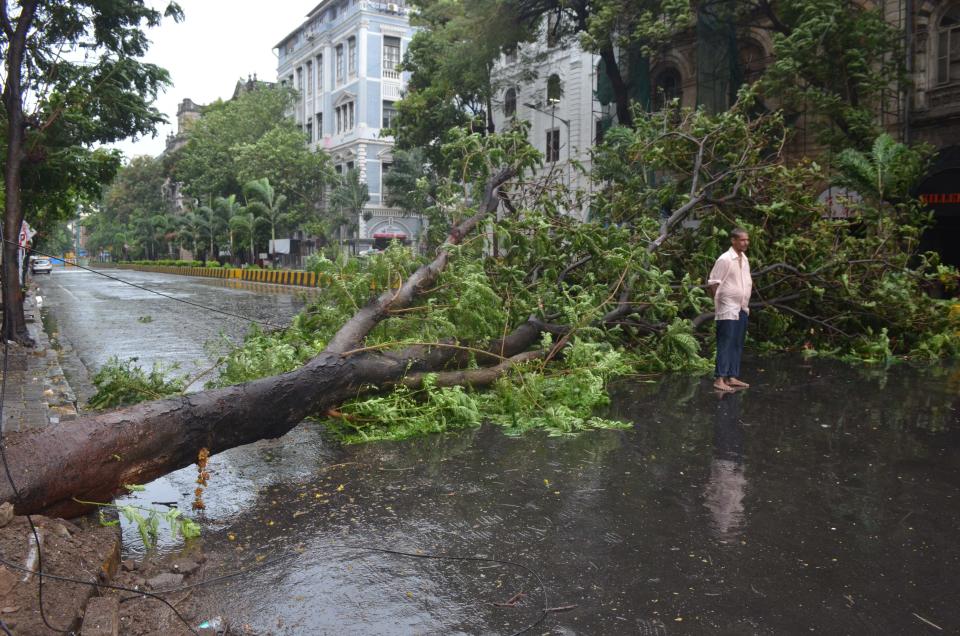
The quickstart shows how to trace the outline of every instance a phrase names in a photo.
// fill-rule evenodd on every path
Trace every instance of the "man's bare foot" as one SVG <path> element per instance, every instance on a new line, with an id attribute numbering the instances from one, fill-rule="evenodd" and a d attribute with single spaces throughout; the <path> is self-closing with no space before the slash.
<path id="1" fill-rule="evenodd" d="M 735 390 L 732 386 L 728 385 L 722 378 L 717 378 L 713 384 L 713 388 L 719 391 L 727 392 L 731 392 Z"/>
<path id="2" fill-rule="evenodd" d="M 750 385 L 734 377 L 731 377 L 726 380 L 726 384 L 731 387 L 735 388 L 749 388 Z"/>

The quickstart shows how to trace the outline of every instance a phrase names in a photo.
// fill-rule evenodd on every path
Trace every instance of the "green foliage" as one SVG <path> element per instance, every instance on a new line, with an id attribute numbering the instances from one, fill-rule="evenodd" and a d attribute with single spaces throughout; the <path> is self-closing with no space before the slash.
<path id="1" fill-rule="evenodd" d="M 466 126 L 477 132 L 492 132 L 492 101 L 496 90 L 492 82 L 493 63 L 503 47 L 518 41 L 524 31 L 516 21 L 510 4 L 499 0 L 448 1 L 444 0 L 417 0 L 418 11 L 411 20 L 421 28 L 413 37 L 403 61 L 403 70 L 412 73 L 404 97 L 397 104 L 398 115 L 395 133 L 399 149 L 421 148 L 431 165 L 441 174 L 446 173 L 447 163 L 441 149 L 448 131 Z"/>
<path id="2" fill-rule="evenodd" d="M 930 298 L 925 289 L 957 277 L 931 254 L 916 254 L 917 240 L 930 217 L 897 186 L 922 160 L 882 139 L 869 166 L 884 166 L 883 196 L 867 197 L 855 218 L 829 219 L 812 195 L 825 176 L 815 163 L 786 164 L 770 149 L 781 147 L 786 130 L 780 115 L 756 116 L 749 92 L 739 105 L 716 115 L 691 110 L 637 115 L 635 128 L 613 130 L 595 156 L 596 187 L 587 223 L 574 220 L 569 212 L 588 202 L 558 185 L 541 180 L 527 181 L 540 155 L 525 142 L 523 129 L 491 135 L 451 130 L 445 151 L 452 178 L 439 180 L 434 205 L 444 228 L 475 214 L 483 182 L 510 161 L 522 171 L 510 188 L 511 208 L 449 252 L 448 263 L 431 290 L 381 321 L 353 354 L 399 350 L 414 344 L 441 344 L 476 352 L 533 318 L 558 336 L 545 336 L 536 348 L 550 361 L 515 366 L 487 392 L 440 386 L 437 378 L 428 378 L 421 389 L 401 389 L 349 402 L 330 429 L 348 442 L 391 439 L 494 422 L 511 434 L 539 428 L 555 435 L 624 424 L 597 419 L 609 380 L 633 372 L 703 372 L 709 369 L 712 302 L 702 286 L 717 256 L 729 246 L 729 229 L 738 225 L 749 230 L 756 297 L 766 303 L 751 314 L 750 340 L 766 351 L 800 350 L 881 365 L 902 358 L 928 359 L 960 352 L 956 314 L 951 318 L 948 302 Z M 221 386 L 290 370 L 319 353 L 348 318 L 373 297 L 401 285 L 422 261 L 398 244 L 366 260 L 314 256 L 309 266 L 323 281 L 316 301 L 285 330 L 268 334 L 253 330 L 243 346 L 224 352 Z"/>
<path id="3" fill-rule="evenodd" d="M 335 175 L 329 155 L 321 151 L 314 152 L 309 148 L 303 132 L 288 119 L 268 131 L 255 141 L 234 146 L 237 183 L 244 184 L 259 179 L 266 179 L 279 194 L 287 198 L 300 215 L 306 215 L 312 212 L 317 203 L 322 199 L 324 187 L 335 182 Z"/>
<path id="4" fill-rule="evenodd" d="M 267 178 L 262 178 L 247 182 L 243 187 L 243 194 L 247 202 L 247 210 L 256 217 L 257 221 L 261 221 L 270 227 L 270 237 L 275 240 L 277 228 L 291 221 L 295 216 L 284 211 L 287 201 L 286 196 L 278 193 Z"/>
<path id="5" fill-rule="evenodd" d="M 876 109 L 893 83 L 903 82 L 902 32 L 884 17 L 883 6 L 866 6 L 845 0 L 787 0 L 777 3 L 745 2 L 740 10 L 746 15 L 762 3 L 764 11 L 772 12 L 777 28 L 773 35 L 773 59 L 761 81 L 762 90 L 780 103 L 791 119 L 803 111 L 809 119 L 823 121 L 815 130 L 818 141 L 836 150 L 851 147 L 862 150 L 868 148 L 880 131 Z"/>
<path id="6" fill-rule="evenodd" d="M 328 428 L 347 443 L 403 439 L 408 437 L 478 426 L 486 420 L 501 426 L 507 434 L 516 435 L 533 430 L 543 430 L 549 435 L 566 435 L 599 428 L 630 428 L 630 424 L 602 419 L 594 415 L 595 410 L 609 402 L 606 385 L 609 380 L 629 371 L 622 354 L 606 345 L 578 341 L 565 351 L 563 359 L 546 373 L 539 362 L 519 367 L 509 376 L 498 381 L 491 392 L 475 393 L 461 387 L 436 387 L 436 376 L 427 374 L 422 389 L 416 391 L 400 387 L 383 396 L 349 402 L 341 408 L 342 418 L 327 420 Z"/>
<path id="7" fill-rule="evenodd" d="M 343 417 L 336 420 L 328 420 L 330 428 L 345 442 L 352 443 L 382 440 L 397 440 L 419 435 L 445 432 L 467 427 L 478 426 L 482 423 L 480 406 L 476 398 L 461 387 L 435 387 L 435 376 L 427 375 L 422 391 L 414 391 L 401 386 L 384 396 L 347 403 L 342 409 Z"/>
<path id="8" fill-rule="evenodd" d="M 435 168 L 426 158 L 426 154 L 422 148 L 414 148 L 409 150 L 395 149 L 393 153 L 393 162 L 391 168 L 383 177 L 383 185 L 386 189 L 386 204 L 397 207 L 411 214 L 419 214 L 433 206 L 436 200 L 437 176 Z"/>
<path id="9" fill-rule="evenodd" d="M 839 183 L 850 187 L 862 195 L 870 198 L 874 208 L 886 203 L 900 203 L 909 202 L 911 198 L 910 191 L 927 171 L 932 153 L 931 149 L 925 147 L 909 148 L 897 142 L 887 132 L 876 137 L 869 155 L 850 147 L 845 149 L 836 156 L 836 164 Z"/>
<path id="10" fill-rule="evenodd" d="M 360 181 L 360 173 L 356 170 L 350 170 L 340 178 L 338 183 L 331 193 L 329 202 L 330 214 L 328 220 L 330 234 L 337 233 L 341 244 L 351 232 L 356 229 L 361 211 L 369 200 L 369 190 L 367 184 Z"/>
<path id="11" fill-rule="evenodd" d="M 159 363 L 155 364 L 149 374 L 136 364 L 137 358 L 122 361 L 114 355 L 91 379 L 97 389 L 96 393 L 89 399 L 88 406 L 95 409 L 108 409 L 160 398 L 181 393 L 187 386 L 186 379 L 181 377 L 168 379 L 167 374 L 177 367 L 165 367 Z"/>
<path id="12" fill-rule="evenodd" d="M 146 549 L 150 550 L 155 546 L 159 537 L 161 522 L 165 523 L 170 530 L 173 538 L 182 537 L 189 540 L 200 536 L 201 528 L 197 523 L 188 517 L 184 516 L 178 508 L 171 508 L 165 511 L 128 504 L 115 504 L 75 500 L 80 503 L 99 506 L 99 517 L 101 525 L 108 526 L 118 525 L 119 521 L 107 519 L 103 512 L 103 508 L 111 508 L 117 511 L 130 523 L 134 524 Z M 142 489 L 142 486 L 134 486 L 128 485 L 127 488 L 132 491 Z"/>
<path id="13" fill-rule="evenodd" d="M 92 202 L 99 196 L 101 186 L 112 178 L 120 166 L 120 152 L 94 146 L 152 132 L 166 118 L 152 105 L 159 91 L 170 81 L 167 72 L 160 67 L 141 61 L 149 45 L 145 30 L 159 25 L 164 15 L 180 20 L 183 12 L 173 1 L 162 12 L 138 0 L 97 1 L 93 0 L 40 0 L 30 3 L 11 4 L 8 27 L 0 33 L 0 44 L 5 60 L 4 138 L 8 121 L 24 122 L 25 137 L 6 157 L 16 157 L 15 164 L 4 164 L 5 172 L 22 169 L 20 193 L 24 209 L 16 211 L 42 232 L 50 231 L 59 222 L 74 215 L 78 204 Z M 64 51 L 84 51 L 83 55 L 63 55 Z M 15 59 L 20 63 L 16 74 L 11 67 Z M 10 40 L 15 30 L 21 36 Z"/>
<path id="14" fill-rule="evenodd" d="M 677 317 L 668 327 L 655 345 L 655 352 L 646 357 L 642 357 L 643 368 L 663 372 L 707 372 L 713 368 L 713 362 L 700 355 L 700 345 L 695 336 L 690 322 Z"/>
<path id="15" fill-rule="evenodd" d="M 516 370 L 512 375 L 499 380 L 491 392 L 483 395 L 486 418 L 504 427 L 506 433 L 516 435 L 532 430 L 544 430 L 550 435 L 563 435 L 601 428 L 631 428 L 630 423 L 608 420 L 595 416 L 595 411 L 610 402 L 606 388 L 609 381 L 632 371 L 623 353 L 603 343 L 594 343 L 578 340 L 563 352 L 564 359 L 547 370 L 535 364 Z"/>
<path id="16" fill-rule="evenodd" d="M 189 192 L 202 201 L 210 201 L 215 197 L 241 193 L 241 169 L 246 177 L 253 168 L 264 168 L 266 164 L 251 156 L 255 148 L 262 148 L 261 140 L 269 134 L 274 141 L 286 140 L 290 131 L 296 132 L 296 124 L 286 116 L 293 103 L 294 95 L 290 88 L 262 88 L 243 93 L 228 102 L 219 101 L 206 107 L 199 119 L 189 127 L 187 144 L 174 157 L 174 173 L 177 180 L 182 181 Z M 284 172 L 284 166 L 269 164 L 274 177 Z M 265 174 L 256 174 L 255 178 L 264 178 Z M 315 175 L 303 175 L 308 179 L 313 179 Z M 286 142 L 282 148 L 290 149 Z"/>

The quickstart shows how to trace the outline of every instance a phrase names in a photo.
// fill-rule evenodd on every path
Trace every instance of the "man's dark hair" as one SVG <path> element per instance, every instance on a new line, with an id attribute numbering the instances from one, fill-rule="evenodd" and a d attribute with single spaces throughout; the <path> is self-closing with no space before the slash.
<path id="1" fill-rule="evenodd" d="M 748 236 L 749 235 L 748 231 L 740 227 L 735 227 L 730 233 L 731 238 L 740 238 L 744 236 Z"/>

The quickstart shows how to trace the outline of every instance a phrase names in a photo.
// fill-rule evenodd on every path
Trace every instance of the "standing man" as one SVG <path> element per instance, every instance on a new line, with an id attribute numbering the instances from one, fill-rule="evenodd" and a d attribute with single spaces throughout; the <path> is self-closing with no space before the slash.
<path id="1" fill-rule="evenodd" d="M 749 246 L 749 236 L 747 231 L 739 227 L 731 230 L 731 248 L 717 259 L 708 279 L 708 289 L 715 303 L 716 341 L 717 348 L 714 389 L 727 392 L 749 387 L 749 385 L 739 379 L 741 358 L 745 340 L 749 311 L 749 300 L 753 289 L 749 263 L 745 252 Z"/>

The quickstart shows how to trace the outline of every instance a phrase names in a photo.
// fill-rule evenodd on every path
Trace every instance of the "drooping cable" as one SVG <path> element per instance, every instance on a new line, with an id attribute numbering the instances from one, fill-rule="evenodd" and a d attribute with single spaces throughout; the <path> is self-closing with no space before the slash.
<path id="1" fill-rule="evenodd" d="M 103 272 L 79 264 L 74 261 L 63 261 L 67 264 L 103 277 L 162 297 L 171 300 L 205 310 L 210 312 L 244 320 L 253 323 L 258 324 L 275 329 L 281 329 L 285 327 L 267 321 L 251 318 L 247 316 L 226 311 L 173 296 Z M 49 258 L 61 259 L 60 257 L 54 256 L 35 250 L 30 250 L 34 253 Z M 4 242 L 10 242 L 5 239 Z"/>

